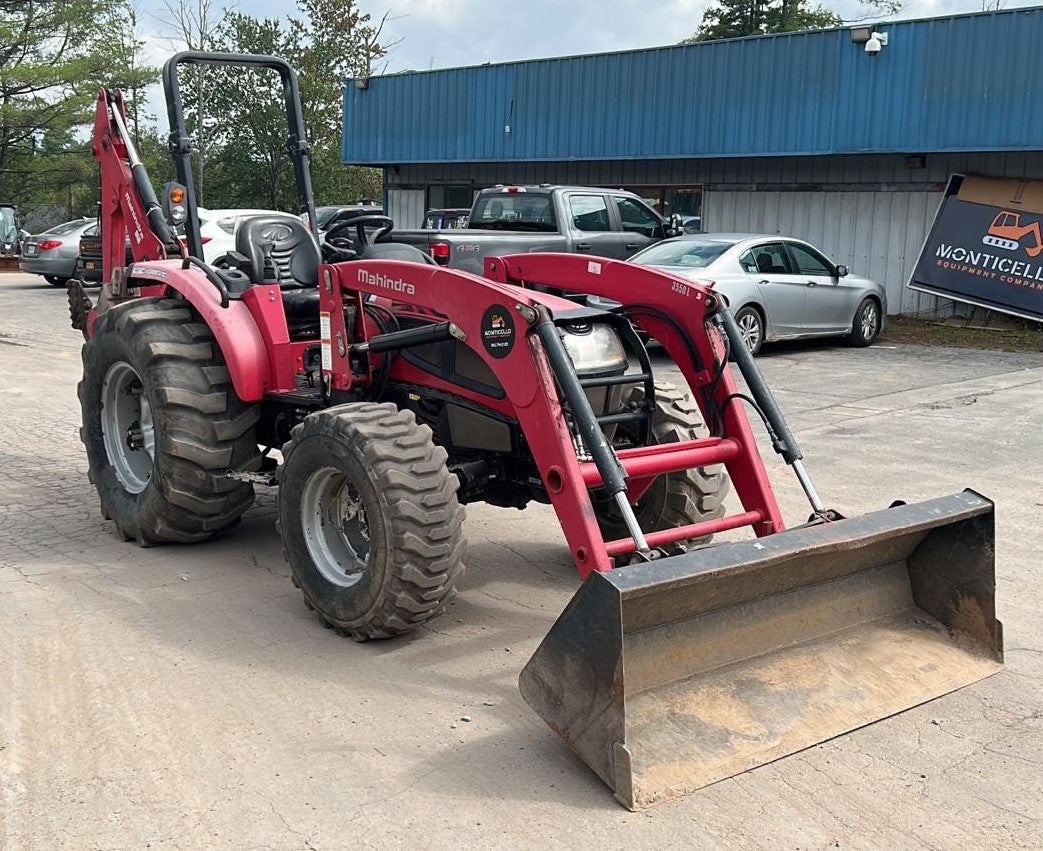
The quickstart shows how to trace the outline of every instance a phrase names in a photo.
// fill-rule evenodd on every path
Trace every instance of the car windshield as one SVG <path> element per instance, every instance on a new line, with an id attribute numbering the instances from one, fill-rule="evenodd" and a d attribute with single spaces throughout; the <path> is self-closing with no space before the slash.
<path id="1" fill-rule="evenodd" d="M 329 221 L 341 208 L 337 206 L 321 206 L 316 209 L 316 226 L 320 229 L 325 229 L 326 225 Z"/>
<path id="2" fill-rule="evenodd" d="M 546 194 L 536 194 L 525 192 L 496 192 L 479 196 L 470 214 L 468 228 L 476 229 L 527 230 L 545 232 L 556 232 L 557 228 L 550 196 Z"/>
<path id="3" fill-rule="evenodd" d="M 701 268 L 708 266 L 737 243 L 732 240 L 712 239 L 687 239 L 681 240 L 659 242 L 631 258 L 633 262 L 643 265 L 664 266 L 679 266 Z"/>

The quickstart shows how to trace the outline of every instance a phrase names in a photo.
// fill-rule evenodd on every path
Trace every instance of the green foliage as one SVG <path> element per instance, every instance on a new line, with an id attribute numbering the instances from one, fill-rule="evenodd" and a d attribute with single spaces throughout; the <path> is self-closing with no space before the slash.
<path id="1" fill-rule="evenodd" d="M 716 0 L 715 4 L 706 9 L 697 32 L 687 39 L 685 43 L 725 39 L 764 34 L 821 29 L 841 25 L 844 21 L 838 14 L 824 7 L 812 5 L 806 0 Z M 901 0 L 864 0 L 863 6 L 878 14 L 893 14 L 901 8 Z"/>
<path id="2" fill-rule="evenodd" d="M 214 37 L 214 49 L 235 52 L 283 55 L 298 72 L 303 115 L 312 147 L 312 174 L 317 203 L 343 203 L 380 195 L 380 176 L 377 170 L 343 166 L 340 162 L 342 91 L 344 78 L 368 74 L 372 61 L 385 53 L 378 41 L 381 30 L 350 0 L 297 0 L 304 18 L 260 19 L 235 11 L 227 15 Z M 210 72 L 208 109 L 215 118 L 209 137 L 207 207 L 258 207 L 296 210 L 297 202 L 292 168 L 286 149 L 287 122 L 281 84 L 273 71 L 216 68 Z"/>
<path id="3" fill-rule="evenodd" d="M 159 70 L 143 61 L 144 45 L 133 0 L 0 0 L 0 200 L 18 202 L 24 212 L 54 207 L 65 215 L 92 214 L 97 200 L 97 167 L 91 155 L 90 134 L 98 87 L 121 88 L 126 96 L 129 129 L 155 186 L 173 178 L 173 168 L 165 140 L 143 107 L 148 91 L 159 79 Z M 372 61 L 386 53 L 379 40 L 381 28 L 351 0 L 298 0 L 299 17 L 261 19 L 237 12 L 215 13 L 215 0 L 169 0 L 170 26 L 193 48 L 281 54 L 299 71 L 303 113 L 313 149 L 312 170 L 317 203 L 340 203 L 381 196 L 380 172 L 340 164 L 342 89 L 344 78 L 369 74 Z M 211 207 L 270 207 L 295 211 L 297 204 L 292 168 L 286 150 L 286 120 L 280 82 L 273 72 L 198 67 L 182 70 L 182 85 L 188 130 L 196 137 L 195 174 L 203 205 Z"/>
<path id="4" fill-rule="evenodd" d="M 98 87 L 119 79 L 131 94 L 140 91 L 157 77 L 157 72 L 136 61 L 141 51 L 133 48 L 133 8 L 129 0 L 0 0 L 0 199 L 18 201 L 26 211 L 45 205 L 59 205 L 77 213 L 93 211 L 96 192 L 93 188 L 95 168 L 82 130 L 92 119 Z M 138 116 L 132 115 L 134 125 L 141 124 Z"/>

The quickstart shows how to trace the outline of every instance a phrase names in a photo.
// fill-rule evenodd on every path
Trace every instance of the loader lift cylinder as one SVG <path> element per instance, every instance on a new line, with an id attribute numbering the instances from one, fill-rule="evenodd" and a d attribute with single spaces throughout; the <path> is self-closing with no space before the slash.
<path id="1" fill-rule="evenodd" d="M 774 397 L 752 355 L 746 347 L 734 318 L 727 309 L 720 309 L 714 317 L 726 334 L 730 352 L 750 389 L 753 399 L 767 426 L 774 449 L 794 471 L 815 513 L 823 517 L 827 515 L 827 510 L 821 500 L 802 462 L 803 455 Z"/>

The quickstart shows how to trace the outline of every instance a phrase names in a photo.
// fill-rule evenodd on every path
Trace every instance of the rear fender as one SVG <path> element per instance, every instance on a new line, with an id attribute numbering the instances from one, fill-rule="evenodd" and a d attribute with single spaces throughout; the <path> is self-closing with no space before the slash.
<path id="1" fill-rule="evenodd" d="M 183 269 L 179 259 L 134 264 L 132 268 L 132 286 L 142 286 L 142 295 L 161 294 L 160 287 L 165 287 L 167 295 L 176 292 L 191 304 L 212 332 L 225 360 L 236 394 L 245 402 L 259 401 L 272 385 L 270 360 L 261 329 L 246 303 L 239 300 L 231 300 L 227 308 L 222 308 L 220 295 L 215 287 L 197 267 Z"/>

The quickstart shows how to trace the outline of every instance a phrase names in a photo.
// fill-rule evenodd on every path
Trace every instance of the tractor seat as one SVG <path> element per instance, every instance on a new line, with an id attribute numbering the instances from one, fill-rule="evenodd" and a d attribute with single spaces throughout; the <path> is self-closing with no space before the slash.
<path id="1" fill-rule="evenodd" d="M 258 216 L 242 221 L 236 231 L 235 250 L 249 260 L 249 266 L 245 270 L 253 282 L 260 284 L 265 282 L 265 255 L 269 252 L 275 276 L 281 288 L 301 288 L 316 289 L 318 281 L 318 267 L 321 261 L 319 249 L 314 238 L 303 222 L 296 218 L 287 216 Z"/>
<path id="2" fill-rule="evenodd" d="M 272 272 L 265 274 L 265 254 L 269 254 L 274 275 L 280 287 L 284 309 L 291 338 L 311 337 L 318 334 L 319 315 L 318 267 L 321 261 L 319 249 L 312 235 L 303 222 L 295 218 L 279 216 L 261 216 L 243 220 L 236 232 L 236 251 L 247 258 L 249 262 L 245 270 L 253 282 L 260 283 L 271 279 Z"/>

